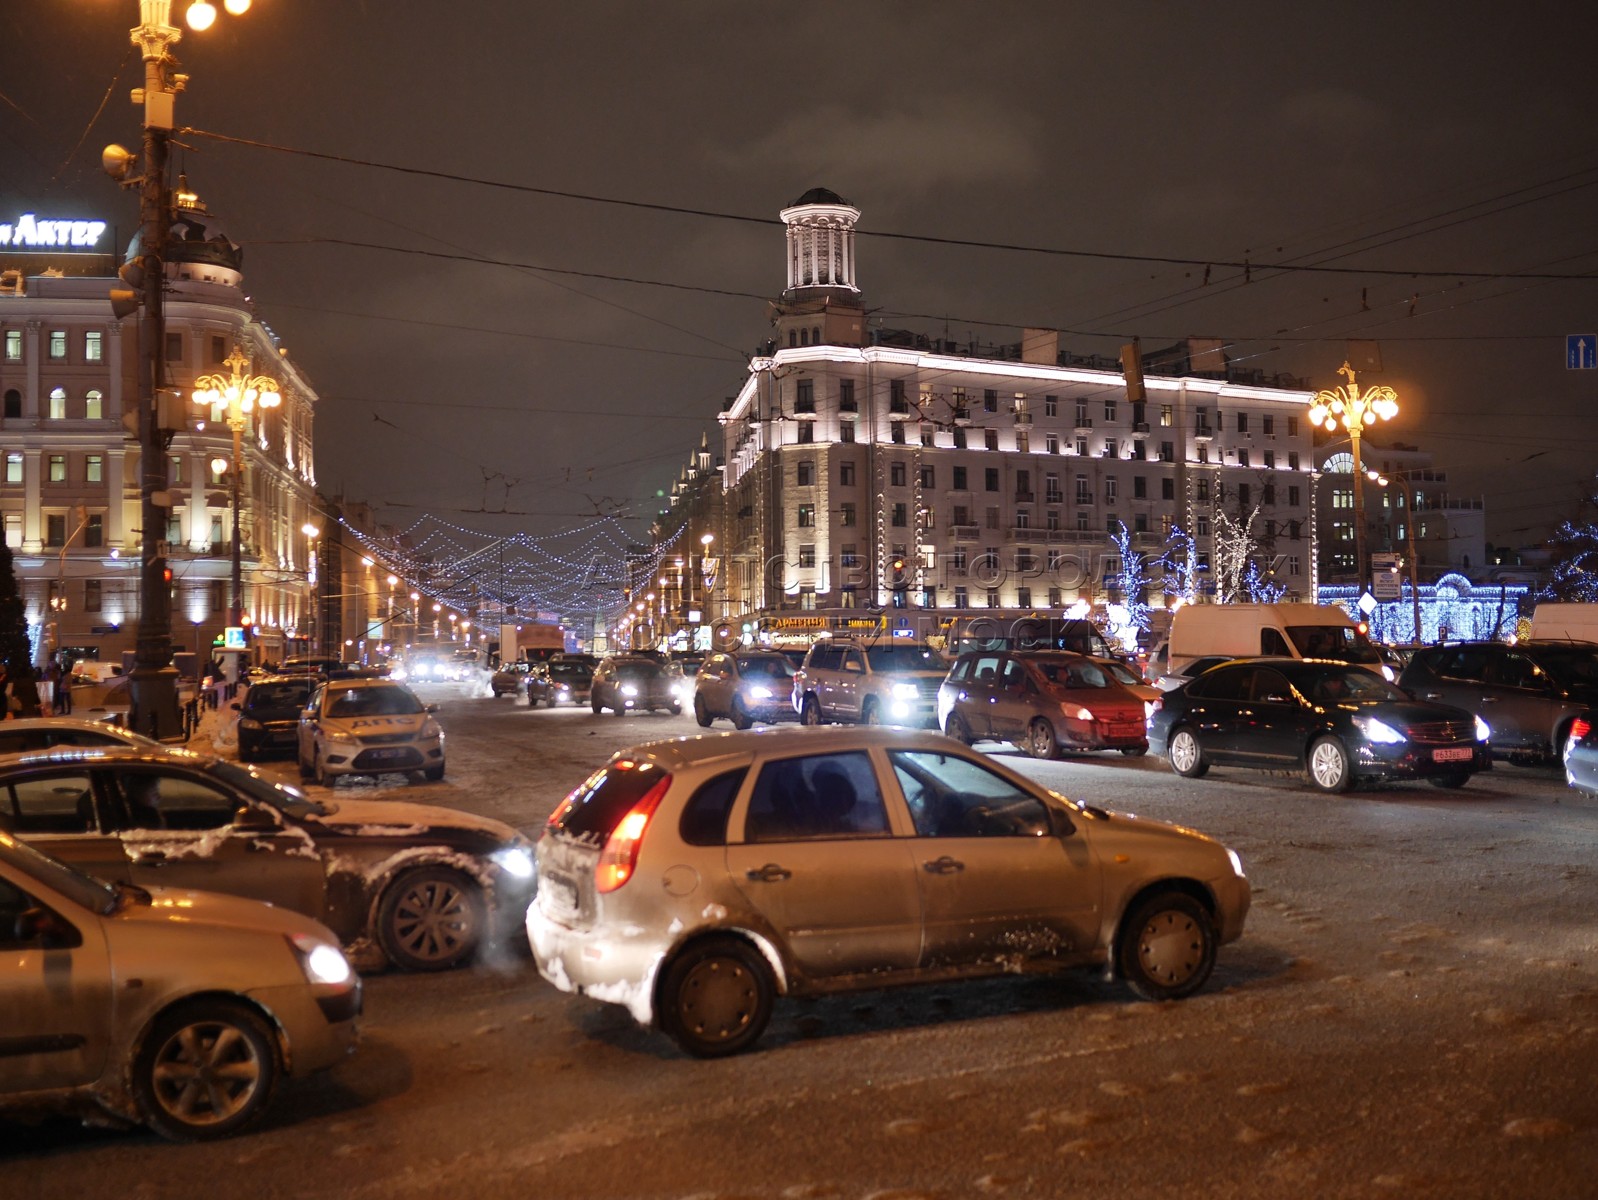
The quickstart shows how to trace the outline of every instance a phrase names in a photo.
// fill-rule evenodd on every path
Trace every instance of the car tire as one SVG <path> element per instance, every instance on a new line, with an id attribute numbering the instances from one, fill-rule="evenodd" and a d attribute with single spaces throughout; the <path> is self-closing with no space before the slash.
<path id="1" fill-rule="evenodd" d="M 975 739 L 967 721 L 959 713 L 951 713 L 946 721 L 945 728 L 946 735 L 967 746 L 972 745 Z"/>
<path id="2" fill-rule="evenodd" d="M 217 998 L 187 1002 L 161 1015 L 153 1025 L 133 1064 L 132 1087 L 143 1121 L 153 1131 L 169 1140 L 183 1142 L 210 1140 L 234 1134 L 257 1118 L 269 1102 L 280 1072 L 278 1044 L 268 1024 L 257 1012 L 240 1002 Z"/>
<path id="3" fill-rule="evenodd" d="M 254 763 L 255 759 L 255 752 L 240 741 L 238 745 L 238 751 L 237 758 L 239 763 L 244 764 Z"/>
<path id="4" fill-rule="evenodd" d="M 1449 790 L 1456 790 L 1465 786 L 1471 778 L 1472 773 L 1464 771 L 1429 777 L 1429 782 L 1436 787 Z"/>
<path id="5" fill-rule="evenodd" d="M 873 699 L 867 699 L 863 705 L 861 713 L 861 723 L 870 726 L 877 726 L 882 724 L 881 712 L 878 703 Z"/>
<path id="6" fill-rule="evenodd" d="M 407 872 L 389 885 L 383 894 L 378 913 L 377 937 L 391 963 L 407 971 L 437 971 L 455 967 L 477 952 L 486 924 L 485 905 L 478 887 L 457 871 L 439 867 L 428 867 Z"/>
<path id="7" fill-rule="evenodd" d="M 538 705 L 538 699 L 529 692 L 527 695 L 527 706 L 530 708 L 536 708 Z"/>
<path id="8" fill-rule="evenodd" d="M 1130 757 L 1142 757 L 1147 755 L 1149 746 L 1145 743 L 1139 746 L 1124 747 L 1120 748 L 1120 753 L 1125 756 Z"/>
<path id="9" fill-rule="evenodd" d="M 296 752 L 296 758 L 299 775 L 302 780 L 307 780 L 311 779 L 314 773 L 314 767 L 303 758 L 297 747 Z"/>
<path id="10" fill-rule="evenodd" d="M 668 710 L 670 714 L 676 716 L 681 715 L 682 711 L 682 707 L 680 703 L 676 703 L 669 706 Z"/>
<path id="11" fill-rule="evenodd" d="M 620 717 L 624 717 L 627 713 L 627 709 L 624 702 L 615 707 L 613 710 L 614 714 Z"/>
<path id="12" fill-rule="evenodd" d="M 1201 778 L 1208 772 L 1209 768 L 1195 734 L 1190 729 L 1182 728 L 1173 732 L 1168 742 L 1167 757 L 1174 772 L 1185 778 Z"/>
<path id="13" fill-rule="evenodd" d="M 735 696 L 732 701 L 730 718 L 735 730 L 746 730 L 752 727 L 755 719 L 750 715 L 740 699 Z"/>
<path id="14" fill-rule="evenodd" d="M 1306 776 L 1317 789 L 1329 794 L 1338 794 L 1348 791 L 1352 781 L 1352 769 L 1347 751 L 1336 737 L 1327 736 L 1318 739 L 1311 745 L 1306 756 Z"/>
<path id="15" fill-rule="evenodd" d="M 693 711 L 696 722 L 701 728 L 710 728 L 713 719 L 706 706 L 702 696 L 696 694 L 693 700 Z"/>
<path id="16" fill-rule="evenodd" d="M 799 715 L 801 725 L 809 726 L 819 726 L 823 724 L 823 718 L 817 699 L 812 695 L 807 695 L 802 699 Z"/>
<path id="17" fill-rule="evenodd" d="M 1213 922 L 1201 903 L 1185 893 L 1170 891 L 1156 894 L 1138 903 L 1124 920 L 1118 937 L 1116 958 L 1117 970 L 1134 994 L 1146 1000 L 1163 1001 L 1182 998 L 1198 990 L 1209 979 L 1216 958 L 1217 940 Z"/>
<path id="18" fill-rule="evenodd" d="M 1046 718 L 1036 717 L 1029 724 L 1024 748 L 1034 758 L 1049 760 L 1058 758 L 1060 754 L 1060 745 L 1052 725 Z"/>
<path id="19" fill-rule="evenodd" d="M 316 750 L 313 765 L 313 780 L 317 785 L 326 787 L 331 789 L 336 787 L 337 776 L 329 773 L 322 761 L 320 752 Z"/>
<path id="20" fill-rule="evenodd" d="M 663 975 L 659 996 L 659 1018 L 662 1028 L 683 1051 L 698 1058 L 720 1058 L 738 1053 L 752 1046 L 765 1030 L 775 1002 L 775 985 L 769 965 L 753 947 L 736 938 L 714 937 L 690 944 L 673 960 Z"/>
<path id="21" fill-rule="evenodd" d="M 594 715 L 602 715 L 604 710 L 603 706 L 598 699 L 591 699 L 591 710 Z"/>
<path id="22" fill-rule="evenodd" d="M 423 775 L 426 780 L 435 782 L 440 781 L 445 777 L 445 765 L 441 762 L 439 765 L 424 768 Z"/>

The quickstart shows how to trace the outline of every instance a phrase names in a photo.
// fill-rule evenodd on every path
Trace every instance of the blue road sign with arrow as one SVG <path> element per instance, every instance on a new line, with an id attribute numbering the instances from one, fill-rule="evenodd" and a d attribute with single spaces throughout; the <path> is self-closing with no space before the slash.
<path id="1" fill-rule="evenodd" d="M 1587 334 L 1583 335 L 1567 335 L 1567 369 L 1576 370 L 1598 369 L 1598 335 Z"/>

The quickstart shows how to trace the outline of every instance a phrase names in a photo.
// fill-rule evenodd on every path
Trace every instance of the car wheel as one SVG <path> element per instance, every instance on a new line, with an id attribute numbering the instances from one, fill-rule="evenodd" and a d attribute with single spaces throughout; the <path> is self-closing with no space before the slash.
<path id="1" fill-rule="evenodd" d="M 255 752 L 242 741 L 242 738 L 238 743 L 237 759 L 241 764 L 255 762 Z"/>
<path id="2" fill-rule="evenodd" d="M 1179 892 L 1163 892 L 1140 903 L 1123 923 L 1118 943 L 1117 964 L 1120 974 L 1133 992 L 1141 998 L 1159 1001 L 1177 999 L 1192 994 L 1207 981 L 1213 968 L 1217 946 L 1213 923 L 1205 909 L 1192 897 Z"/>
<path id="3" fill-rule="evenodd" d="M 439 781 L 443 779 L 445 775 L 445 765 L 441 763 L 437 765 L 425 768 L 423 772 L 424 778 L 429 781 Z"/>
<path id="4" fill-rule="evenodd" d="M 823 722 L 822 716 L 819 704 L 813 695 L 806 695 L 802 701 L 800 711 L 800 724 L 808 726 L 820 726 Z"/>
<path id="5" fill-rule="evenodd" d="M 1338 739 L 1329 736 L 1320 738 L 1312 744 L 1307 756 L 1307 772 L 1310 782 L 1319 789 L 1330 794 L 1344 793 L 1351 785 L 1351 766 L 1346 750 Z"/>
<path id="6" fill-rule="evenodd" d="M 627 709 L 624 702 L 614 707 L 613 712 L 619 717 L 624 717 L 627 713 Z"/>
<path id="7" fill-rule="evenodd" d="M 527 706 L 530 708 L 536 708 L 538 705 L 538 699 L 529 692 L 527 696 Z"/>
<path id="8" fill-rule="evenodd" d="M 1190 730 L 1183 728 L 1173 733 L 1168 744 L 1168 758 L 1173 771 L 1186 778 L 1201 778 L 1208 772 L 1209 764 L 1204 760 L 1201 749 L 1195 735 Z"/>
<path id="9" fill-rule="evenodd" d="M 1429 781 L 1433 786 L 1444 789 L 1454 790 L 1464 787 L 1471 777 L 1471 772 L 1452 772 L 1447 774 L 1429 777 Z"/>
<path id="10" fill-rule="evenodd" d="M 862 723 L 871 726 L 876 726 L 882 723 L 880 709 L 875 700 L 868 699 L 864 704 L 862 710 Z"/>
<path id="11" fill-rule="evenodd" d="M 475 952 L 481 939 L 485 922 L 484 904 L 479 889 L 458 872 L 442 868 L 423 868 L 403 875 L 385 891 L 379 911 L 378 937 L 391 962 L 402 969 L 414 971 L 442 970 L 456 966 Z"/>
<path id="12" fill-rule="evenodd" d="M 151 1130 L 173 1141 L 205 1141 L 230 1135 L 254 1120 L 269 1102 L 279 1074 L 277 1043 L 265 1021 L 245 1005 L 221 999 L 190 1002 L 163 1014 L 155 1023 L 135 1060 L 132 1084 L 143 1120 Z"/>
<path id="13" fill-rule="evenodd" d="M 1038 717 L 1033 719 L 1028 728 L 1025 747 L 1032 756 L 1039 759 L 1056 759 L 1059 755 L 1059 744 L 1052 725 L 1046 718 Z"/>
<path id="14" fill-rule="evenodd" d="M 330 774 L 323 763 L 320 752 L 316 750 L 313 768 L 313 780 L 317 785 L 335 789 L 337 776 Z"/>
<path id="15" fill-rule="evenodd" d="M 701 728 L 709 728 L 714 720 L 706 707 L 702 696 L 696 694 L 693 700 L 693 711 L 696 722 Z"/>
<path id="16" fill-rule="evenodd" d="M 1140 757 L 1145 756 L 1148 752 L 1148 745 L 1145 743 L 1139 746 L 1123 747 L 1119 750 L 1121 754 L 1128 757 Z"/>
<path id="17" fill-rule="evenodd" d="M 681 715 L 682 711 L 682 707 L 680 703 L 670 705 L 668 710 L 671 715 Z"/>
<path id="18" fill-rule="evenodd" d="M 298 751 L 296 753 L 298 769 L 299 774 L 302 780 L 308 780 L 312 778 L 314 773 L 314 767 L 302 757 L 300 757 Z"/>
<path id="19" fill-rule="evenodd" d="M 603 706 L 598 699 L 591 699 L 591 710 L 594 715 L 601 715 L 603 712 Z"/>
<path id="20" fill-rule="evenodd" d="M 739 698 L 735 696 L 732 701 L 730 718 L 735 729 L 746 730 L 753 726 L 754 720 Z"/>
<path id="21" fill-rule="evenodd" d="M 751 1046 L 760 1036 L 769 1020 L 776 995 L 770 968 L 758 952 L 744 942 L 730 938 L 711 938 L 690 945 L 674 959 L 663 978 L 660 996 L 660 1022 L 665 1031 L 686 1052 L 701 1059 L 733 1055 Z"/>
<path id="22" fill-rule="evenodd" d="M 946 722 L 945 731 L 948 736 L 968 746 L 973 745 L 974 737 L 967 721 L 959 713 L 951 713 Z"/>

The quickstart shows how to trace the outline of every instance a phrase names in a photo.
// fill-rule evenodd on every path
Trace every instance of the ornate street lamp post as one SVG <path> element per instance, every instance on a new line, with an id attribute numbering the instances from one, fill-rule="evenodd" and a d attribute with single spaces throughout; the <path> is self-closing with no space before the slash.
<path id="1" fill-rule="evenodd" d="M 1339 417 L 1350 438 L 1353 463 L 1353 486 L 1355 533 L 1355 566 L 1358 585 L 1363 593 L 1369 586 L 1367 564 L 1362 483 L 1364 474 L 1361 457 L 1361 438 L 1365 424 L 1392 419 L 1398 413 L 1397 394 L 1391 387 L 1380 385 L 1360 392 L 1353 369 L 1346 360 L 1338 372 L 1348 378 L 1348 386 L 1318 392 L 1311 404 L 1308 415 L 1311 423 L 1335 432 Z"/>
<path id="2" fill-rule="evenodd" d="M 232 435 L 233 454 L 231 468 L 232 530 L 231 547 L 231 586 L 228 625 L 235 627 L 241 626 L 244 607 L 242 573 L 241 513 L 241 486 L 244 467 L 242 437 L 247 415 L 256 410 L 277 407 L 281 401 L 276 380 L 264 375 L 249 375 L 250 361 L 240 346 L 236 345 L 223 363 L 230 369 L 227 374 L 217 373 L 204 375 L 196 380 L 192 396 L 197 405 L 212 407 L 226 405 L 226 420 Z"/>

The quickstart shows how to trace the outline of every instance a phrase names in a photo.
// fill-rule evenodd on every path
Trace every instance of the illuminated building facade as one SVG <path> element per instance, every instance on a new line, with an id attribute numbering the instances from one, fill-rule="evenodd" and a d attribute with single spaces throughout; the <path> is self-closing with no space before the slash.
<path id="1" fill-rule="evenodd" d="M 38 662 L 56 648 L 79 648 L 116 663 L 133 648 L 139 596 L 141 455 L 134 431 L 138 391 L 138 317 L 114 315 L 109 295 L 122 261 L 113 231 L 99 221 L 52 221 L 27 213 L 0 227 L 0 452 L 0 518 L 14 559 Z M 309 563 L 303 526 L 313 518 L 315 477 L 312 432 L 315 392 L 253 309 L 243 289 L 242 254 L 184 182 L 178 189 L 166 265 L 163 426 L 168 429 L 165 550 L 172 577 L 173 648 L 206 655 L 228 618 L 233 520 L 228 464 L 234 451 L 225 411 L 201 409 L 190 398 L 196 378 L 218 370 L 237 345 L 256 372 L 277 379 L 282 406 L 249 414 L 243 436 L 241 523 L 245 612 L 254 618 L 261 657 L 279 657 L 304 617 Z"/>
<path id="2" fill-rule="evenodd" d="M 1262 573 L 1293 599 L 1315 595 L 1314 456 L 1306 411 L 1312 392 L 1236 371 L 1219 342 L 1197 339 L 1140 356 L 1142 395 L 1117 362 L 1062 353 L 1055 331 L 1029 330 L 1009 346 L 962 345 L 882 328 L 868 317 L 858 285 L 854 230 L 861 212 L 832 192 L 816 188 L 785 209 L 787 288 L 772 307 L 774 338 L 752 360 L 745 382 L 720 416 L 719 499 L 700 515 L 668 510 L 656 531 L 680 539 L 712 522 L 718 561 L 711 605 L 719 624 L 774 637 L 883 627 L 927 633 L 954 616 L 1052 612 L 1113 604 L 1118 551 L 1110 535 L 1124 527 L 1135 551 L 1157 559 L 1183 531 L 1192 536 L 1200 599 L 1213 573 L 1219 517 L 1249 517 Z M 687 561 L 695 549 L 667 542 L 665 562 Z"/>

